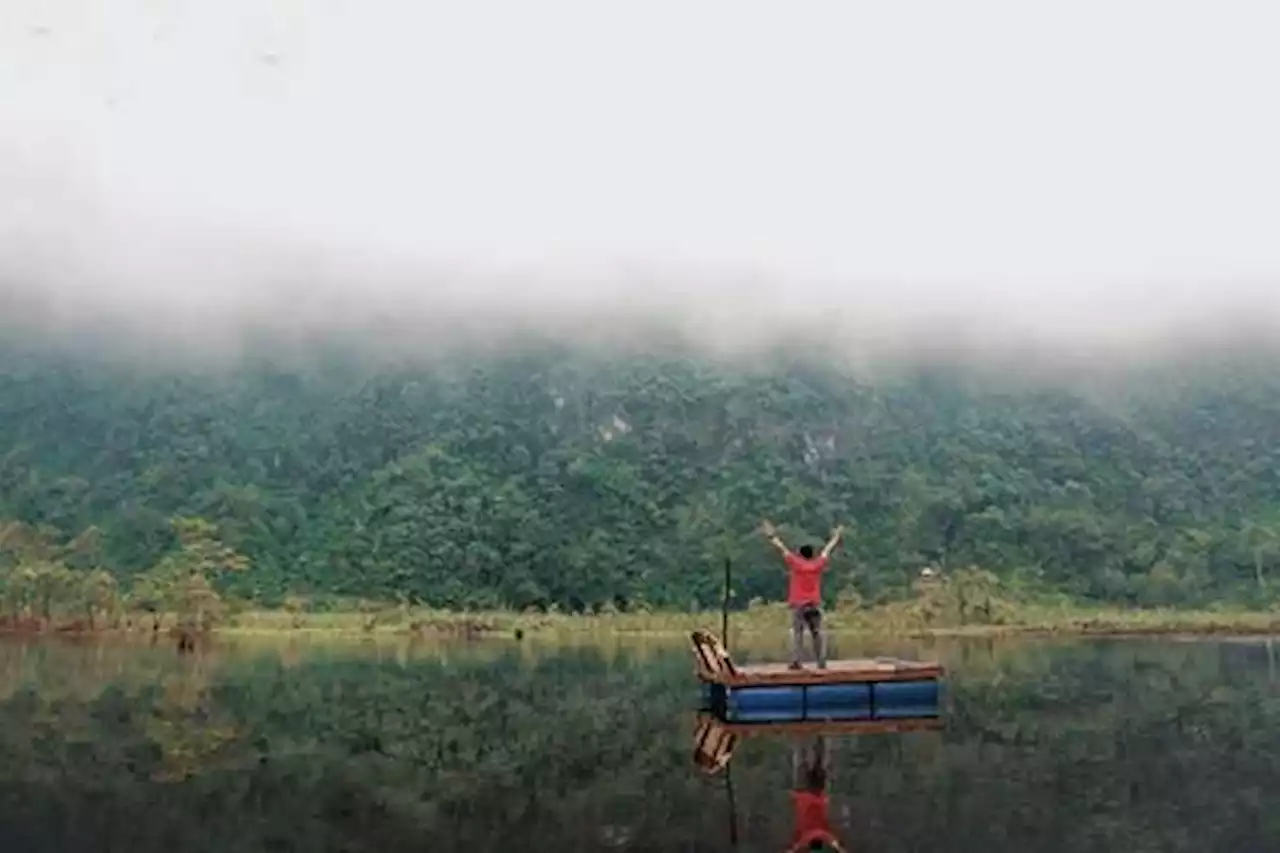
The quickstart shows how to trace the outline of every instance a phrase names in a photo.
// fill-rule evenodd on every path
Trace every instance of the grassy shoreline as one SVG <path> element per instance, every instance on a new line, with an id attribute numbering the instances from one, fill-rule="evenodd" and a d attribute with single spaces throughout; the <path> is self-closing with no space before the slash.
<path id="1" fill-rule="evenodd" d="M 400 611 L 371 623 L 367 615 L 355 612 L 316 613 L 300 617 L 283 611 L 245 610 L 214 631 L 219 634 L 385 635 L 454 637 L 474 639 L 529 636 L 624 635 L 651 637 L 684 637 L 697 628 L 720 632 L 722 616 L 719 612 L 655 612 L 582 615 L 521 613 L 496 611 L 476 613 L 417 609 Z M 1156 636 L 1169 635 L 1225 636 L 1280 636 L 1280 612 L 1252 610 L 1195 610 L 1090 608 L 1070 606 L 1022 605 L 995 622 L 931 621 L 914 618 L 891 608 L 825 613 L 826 628 L 832 633 L 913 639 L 936 637 L 982 637 L 1050 635 Z M 790 614 L 783 605 L 768 605 L 730 613 L 730 634 L 782 636 L 790 629 Z"/>
<path id="2" fill-rule="evenodd" d="M 584 615 L 503 611 L 464 612 L 388 605 L 376 611 L 346 610 L 302 613 L 281 609 L 238 609 L 206 633 L 225 638 L 385 639 L 482 640 L 634 638 L 682 639 L 698 628 L 720 633 L 723 616 L 718 611 L 609 613 Z M 1000 638 L 1049 636 L 1172 637 L 1280 637 L 1280 611 L 1242 609 L 1176 609 L 1089 607 L 1072 604 L 1004 604 L 991 620 L 957 618 L 954 613 L 927 619 L 917 607 L 890 605 L 867 609 L 830 609 L 824 615 L 825 628 L 834 635 L 913 640 L 936 638 Z M 130 617 L 126 627 L 87 629 L 76 625 L 0 624 L 0 636 L 124 637 L 179 636 L 181 621 L 175 614 L 162 615 L 156 629 L 152 615 Z M 759 605 L 730 613 L 730 640 L 736 642 L 753 638 L 784 638 L 790 630 L 790 614 L 784 604 Z"/>

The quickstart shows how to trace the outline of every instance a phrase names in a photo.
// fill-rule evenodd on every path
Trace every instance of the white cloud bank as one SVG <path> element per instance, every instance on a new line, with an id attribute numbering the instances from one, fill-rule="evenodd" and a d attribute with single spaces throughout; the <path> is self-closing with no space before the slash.
<path id="1" fill-rule="evenodd" d="M 865 342 L 911 334 L 991 340 L 1015 333 L 1076 351 L 1148 338 L 1175 325 L 1273 328 L 1280 311 L 1280 115 L 1273 108 L 1280 9 L 1263 2 L 896 3 L 819 2 L 471 3 L 380 0 L 8 0 L 0 17 L 0 306 L 10 323 L 132 320 L 159 336 L 214 337 L 251 318 L 295 326 L 357 323 L 379 312 L 422 325 L 530 323 L 600 331 L 631 309 L 673 319 L 707 341 L 741 342 L 802 333 Z"/>

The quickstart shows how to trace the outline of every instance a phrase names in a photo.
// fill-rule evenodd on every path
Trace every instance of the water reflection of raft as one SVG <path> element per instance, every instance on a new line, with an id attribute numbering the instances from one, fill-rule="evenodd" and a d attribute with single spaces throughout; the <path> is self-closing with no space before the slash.
<path id="1" fill-rule="evenodd" d="M 706 712 L 698 714 L 694 738 L 693 760 L 697 767 L 708 776 L 722 775 L 728 800 L 729 846 L 738 850 L 738 821 L 730 763 L 740 741 L 757 734 L 767 738 L 788 737 L 792 740 L 792 785 L 793 827 L 790 851 L 821 849 L 842 853 L 846 850 L 835 833 L 839 828 L 831 819 L 829 813 L 830 779 L 836 753 L 830 749 L 830 739 L 850 735 L 902 734 L 907 732 L 930 731 L 942 728 L 942 719 L 930 717 L 881 721 L 784 723 L 763 725 L 728 723 Z"/>
<path id="2" fill-rule="evenodd" d="M 695 716 L 694 763 L 709 774 L 716 774 L 727 766 L 741 739 L 759 736 L 836 737 L 906 734 L 916 732 L 938 731 L 944 728 L 942 717 L 932 716 L 891 720 L 833 721 L 815 721 L 792 723 L 774 723 L 758 724 L 725 722 L 715 715 L 704 711 Z"/>
<path id="3" fill-rule="evenodd" d="M 731 737 L 735 739 L 776 736 L 795 737 L 810 737 L 814 736 L 841 737 L 905 734 L 909 733 L 939 731 L 945 727 L 943 719 L 939 716 L 918 717 L 886 720 L 836 721 L 817 721 L 769 724 L 737 723 L 726 722 L 705 710 L 695 714 L 696 735 L 695 742 L 705 745 L 708 741 L 719 741 Z"/>
<path id="4" fill-rule="evenodd" d="M 703 685 L 704 706 L 724 721 L 736 723 L 794 723 L 812 721 L 864 721 L 931 718 L 939 716 L 941 665 L 934 662 L 917 662 L 886 658 L 830 661 L 826 668 L 789 669 L 785 664 L 736 665 L 715 635 L 700 631 L 692 635 L 696 672 Z"/>

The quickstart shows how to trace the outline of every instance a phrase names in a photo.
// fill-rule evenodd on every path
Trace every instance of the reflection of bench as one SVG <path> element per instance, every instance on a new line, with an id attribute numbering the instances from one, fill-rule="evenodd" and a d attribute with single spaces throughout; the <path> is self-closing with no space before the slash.
<path id="1" fill-rule="evenodd" d="M 695 764 L 706 773 L 714 774 L 725 768 L 731 759 L 739 737 L 723 726 L 712 716 L 699 717 L 694 739 L 695 744 L 694 753 Z"/>
<path id="2" fill-rule="evenodd" d="M 718 638 L 709 632 L 698 630 L 691 633 L 691 638 L 697 672 L 701 681 L 713 683 L 720 683 L 737 677 L 739 673 L 728 652 Z"/>

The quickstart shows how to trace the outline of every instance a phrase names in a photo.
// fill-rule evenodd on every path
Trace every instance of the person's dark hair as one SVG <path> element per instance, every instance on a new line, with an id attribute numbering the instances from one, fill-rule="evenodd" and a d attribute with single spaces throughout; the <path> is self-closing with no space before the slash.
<path id="1" fill-rule="evenodd" d="M 801 546 L 799 550 L 800 555 L 806 559 L 810 559 L 814 556 L 814 551 L 811 545 L 806 544 Z"/>
<path id="2" fill-rule="evenodd" d="M 821 839 L 814 839 L 809 842 L 808 847 L 809 850 L 820 851 L 826 849 L 826 843 Z"/>

